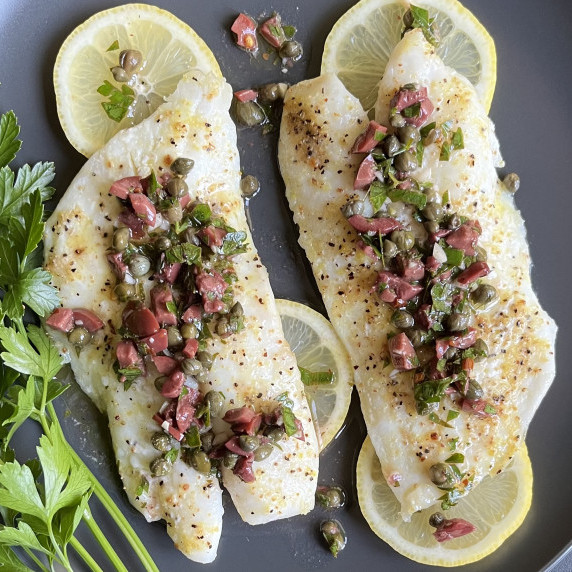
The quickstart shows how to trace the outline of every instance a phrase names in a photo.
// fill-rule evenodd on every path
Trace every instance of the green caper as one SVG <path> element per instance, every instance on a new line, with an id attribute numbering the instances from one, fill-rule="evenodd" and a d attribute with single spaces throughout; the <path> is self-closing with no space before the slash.
<path id="1" fill-rule="evenodd" d="M 237 317 L 245 315 L 244 314 L 244 309 L 241 303 L 237 301 L 231 308 L 230 310 L 230 314 Z"/>
<path id="2" fill-rule="evenodd" d="M 397 131 L 397 135 L 399 139 L 403 144 L 407 146 L 414 147 L 420 140 L 421 136 L 418 128 L 413 125 L 405 125 L 398 128 Z"/>
<path id="3" fill-rule="evenodd" d="M 213 355 L 206 351 L 199 351 L 196 356 L 197 358 L 205 369 L 210 370 L 213 364 Z"/>
<path id="4" fill-rule="evenodd" d="M 402 20 L 405 29 L 411 28 L 413 26 L 414 22 L 414 17 L 412 12 L 409 8 L 404 14 Z"/>
<path id="5" fill-rule="evenodd" d="M 489 284 L 480 284 L 470 295 L 471 299 L 476 306 L 483 307 L 488 306 L 498 298 L 498 294 L 496 288 Z"/>
<path id="6" fill-rule="evenodd" d="M 488 356 L 489 352 L 488 346 L 482 338 L 478 338 L 473 345 L 471 349 L 474 351 L 475 355 L 474 360 L 476 361 L 480 361 Z"/>
<path id="7" fill-rule="evenodd" d="M 454 347 L 448 347 L 444 354 L 443 353 L 443 358 L 447 360 L 454 360 L 458 352 L 458 349 Z"/>
<path id="8" fill-rule="evenodd" d="M 172 173 L 178 176 L 185 176 L 193 169 L 194 165 L 194 160 L 189 158 L 179 157 L 171 164 L 170 169 Z"/>
<path id="9" fill-rule="evenodd" d="M 259 446 L 254 452 L 254 461 L 261 461 L 269 457 L 272 452 L 274 448 L 271 444 L 267 443 Z"/>
<path id="10" fill-rule="evenodd" d="M 265 112 L 256 102 L 252 101 L 242 102 L 236 101 L 234 112 L 235 118 L 238 124 L 245 126 L 250 127 L 264 123 L 267 119 Z"/>
<path id="11" fill-rule="evenodd" d="M 170 451 L 172 447 L 171 444 L 171 439 L 166 433 L 162 432 L 157 432 L 152 435 L 151 439 L 151 443 L 154 448 L 159 451 L 164 452 Z"/>
<path id="12" fill-rule="evenodd" d="M 443 207 L 439 203 L 433 202 L 428 202 L 425 207 L 422 211 L 423 215 L 430 221 L 440 221 L 443 217 Z"/>
<path id="13" fill-rule="evenodd" d="M 258 448 L 260 444 L 259 440 L 256 436 L 242 435 L 239 438 L 239 445 L 242 450 L 247 452 L 251 452 Z"/>
<path id="14" fill-rule="evenodd" d="M 432 144 L 437 142 L 441 136 L 441 131 L 437 128 L 432 128 L 423 140 L 423 142 L 424 146 L 428 146 Z"/>
<path id="15" fill-rule="evenodd" d="M 395 243 L 392 240 L 386 239 L 383 242 L 383 253 L 385 258 L 390 259 L 394 258 L 398 253 L 399 249 Z"/>
<path id="16" fill-rule="evenodd" d="M 408 172 L 413 170 L 418 167 L 418 161 L 416 155 L 410 151 L 404 151 L 396 156 L 394 160 L 394 166 L 398 171 L 403 172 Z"/>
<path id="17" fill-rule="evenodd" d="M 400 128 L 406 125 L 406 120 L 401 113 L 397 112 L 393 113 L 390 117 L 390 123 L 392 127 L 396 128 Z"/>
<path id="18" fill-rule="evenodd" d="M 175 348 L 181 346 L 183 342 L 183 337 L 179 329 L 175 326 L 170 326 L 167 328 L 168 344 L 168 348 Z"/>
<path id="19" fill-rule="evenodd" d="M 278 83 L 270 83 L 262 86 L 258 89 L 258 99 L 263 102 L 271 103 L 281 98 L 281 90 Z"/>
<path id="20" fill-rule="evenodd" d="M 503 184 L 507 190 L 511 193 L 517 192 L 520 186 L 520 180 L 519 176 L 515 173 L 508 173 L 503 179 Z"/>
<path id="21" fill-rule="evenodd" d="M 486 262 L 488 257 L 487 251 L 482 247 L 477 245 L 476 247 L 475 245 L 476 257 L 476 261 L 481 262 Z"/>
<path id="22" fill-rule="evenodd" d="M 294 40 L 288 40 L 282 44 L 279 50 L 279 56 L 282 58 L 288 58 L 292 59 L 296 61 L 302 57 L 303 53 L 303 49 L 302 44 Z"/>
<path id="23" fill-rule="evenodd" d="M 86 328 L 82 327 L 75 327 L 68 335 L 68 339 L 70 343 L 77 347 L 84 347 L 90 342 L 91 338 L 91 334 Z"/>
<path id="24" fill-rule="evenodd" d="M 235 466 L 239 458 L 239 455 L 235 453 L 229 452 L 231 451 L 226 451 L 224 455 L 223 462 L 224 466 L 229 469 L 233 469 Z"/>
<path id="25" fill-rule="evenodd" d="M 202 370 L 202 366 L 200 362 L 196 359 L 187 358 L 182 361 L 181 365 L 183 372 L 187 375 L 195 375 Z"/>
<path id="26" fill-rule="evenodd" d="M 254 196 L 259 192 L 260 188 L 260 182 L 255 176 L 251 175 L 247 175 L 241 179 L 240 185 L 242 196 L 246 198 L 250 198 Z"/>
<path id="27" fill-rule="evenodd" d="M 212 447 L 212 446 L 214 439 L 214 434 L 212 431 L 208 431 L 200 436 L 201 443 L 201 447 L 203 450 L 209 452 Z"/>
<path id="28" fill-rule="evenodd" d="M 409 250 L 413 247 L 415 243 L 415 239 L 413 233 L 409 231 L 401 230 L 396 230 L 392 232 L 390 237 L 392 242 L 394 242 L 397 247 L 400 251 L 405 251 Z"/>
<path id="29" fill-rule="evenodd" d="M 150 470 L 153 477 L 158 477 L 167 475 L 172 469 L 172 463 L 163 457 L 159 457 L 155 459 L 150 463 Z"/>
<path id="30" fill-rule="evenodd" d="M 224 404 L 224 398 L 222 393 L 214 390 L 210 390 L 205 396 L 205 400 L 209 407 L 210 412 L 211 416 L 215 417 L 219 416 L 223 408 Z"/>
<path id="31" fill-rule="evenodd" d="M 431 466 L 429 472 L 431 481 L 440 488 L 445 489 L 450 489 L 457 483 L 458 479 L 451 465 L 444 463 L 438 463 Z"/>
<path id="32" fill-rule="evenodd" d="M 115 66 L 111 68 L 110 69 L 110 70 L 115 80 L 116 81 L 122 83 L 128 82 L 130 78 L 129 74 L 121 67 L 119 66 Z"/>
<path id="33" fill-rule="evenodd" d="M 426 331 L 416 328 L 407 332 L 407 336 L 414 347 L 416 348 L 424 344 L 427 333 Z"/>
<path id="34" fill-rule="evenodd" d="M 431 515 L 429 519 L 429 525 L 432 527 L 437 528 L 441 528 L 445 522 L 445 518 L 443 514 L 439 512 L 436 512 Z"/>
<path id="35" fill-rule="evenodd" d="M 330 509 L 335 509 L 343 507 L 346 499 L 345 494 L 342 488 L 337 486 L 318 486 L 316 492 L 316 500 L 322 507 Z"/>
<path id="36" fill-rule="evenodd" d="M 114 289 L 114 293 L 120 301 L 124 302 L 134 297 L 136 293 L 135 285 L 124 282 L 121 282 L 116 285 Z"/>
<path id="37" fill-rule="evenodd" d="M 341 524 L 336 520 L 329 520 L 321 523 L 320 530 L 324 538 L 331 553 L 335 557 L 345 548 L 347 541 L 346 534 Z"/>
<path id="38" fill-rule="evenodd" d="M 194 244 L 198 246 L 201 242 L 197 235 L 199 229 L 195 227 L 190 227 L 185 230 L 184 237 L 185 241 Z"/>
<path id="39" fill-rule="evenodd" d="M 467 314 L 455 312 L 448 316 L 447 321 L 447 326 L 450 331 L 456 332 L 464 330 L 467 328 L 471 317 Z"/>
<path id="40" fill-rule="evenodd" d="M 176 202 L 170 206 L 167 210 L 162 213 L 165 218 L 169 223 L 174 224 L 181 221 L 183 216 L 183 210 L 180 203 Z"/>
<path id="41" fill-rule="evenodd" d="M 390 135 L 384 139 L 382 144 L 382 148 L 384 152 L 387 157 L 392 157 L 396 155 L 400 151 L 401 147 L 401 143 L 400 143 L 398 138 L 394 135 Z"/>
<path id="42" fill-rule="evenodd" d="M 414 317 L 410 313 L 405 310 L 400 309 L 395 311 L 392 316 L 391 320 L 394 326 L 399 329 L 407 329 L 413 327 L 415 323 Z"/>
<path id="43" fill-rule="evenodd" d="M 165 376 L 158 376 L 154 381 L 154 385 L 156 389 L 160 392 L 161 392 L 163 386 L 169 377 Z"/>
<path id="44" fill-rule="evenodd" d="M 139 70 L 143 62 L 143 55 L 139 50 L 129 49 L 121 52 L 119 56 L 119 62 L 122 68 L 129 74 L 134 73 Z"/>
<path id="45" fill-rule="evenodd" d="M 474 401 L 482 398 L 484 394 L 483 388 L 476 380 L 471 378 L 468 384 L 464 393 L 465 398 L 470 401 Z"/>
<path id="46" fill-rule="evenodd" d="M 229 321 L 228 317 L 224 316 L 218 320 L 216 327 L 216 333 L 222 337 L 230 335 L 232 332 L 232 328 Z"/>
<path id="47" fill-rule="evenodd" d="M 431 203 L 429 202 L 435 203 L 442 204 L 442 196 L 440 192 L 434 188 L 430 187 L 426 189 L 425 188 L 424 193 L 426 197 L 427 203 Z"/>
<path id="48" fill-rule="evenodd" d="M 172 247 L 172 242 L 166 235 L 162 235 L 156 240 L 155 245 L 157 249 L 163 252 L 167 250 Z"/>
<path id="49" fill-rule="evenodd" d="M 196 339 L 199 333 L 197 326 L 192 322 L 182 324 L 180 332 L 184 339 Z"/>
<path id="50" fill-rule="evenodd" d="M 129 263 L 129 269 L 132 275 L 137 278 L 143 276 L 149 272 L 151 265 L 150 260 L 146 257 L 142 255 L 137 255 L 132 257 Z"/>
<path id="51" fill-rule="evenodd" d="M 195 470 L 201 473 L 206 474 L 210 473 L 211 467 L 211 463 L 208 456 L 204 451 L 200 450 L 195 450 L 191 455 L 191 464 Z"/>
<path id="52" fill-rule="evenodd" d="M 430 234 L 433 234 L 439 231 L 440 227 L 439 223 L 436 221 L 431 220 L 425 222 L 424 225 L 425 230 Z"/>
<path id="53" fill-rule="evenodd" d="M 187 183 L 182 179 L 177 177 L 169 180 L 165 187 L 168 194 L 172 197 L 180 198 L 188 193 L 188 187 Z"/>
<path id="54" fill-rule="evenodd" d="M 275 443 L 280 441 L 284 438 L 286 433 L 284 429 L 280 427 L 274 427 L 268 431 L 267 434 L 268 438 L 275 442 Z"/>
<path id="55" fill-rule="evenodd" d="M 448 218 L 447 222 L 447 226 L 448 228 L 453 230 L 457 228 L 462 224 L 460 216 L 456 213 L 452 213 Z"/>
<path id="56" fill-rule="evenodd" d="M 119 252 L 124 251 L 128 247 L 130 238 L 130 229 L 127 227 L 121 227 L 114 231 L 112 244 L 114 249 Z"/>
<path id="57" fill-rule="evenodd" d="M 342 208 L 342 213 L 344 217 L 349 218 L 355 215 L 361 215 L 364 210 L 364 201 L 359 199 L 354 199 L 347 202 Z"/>

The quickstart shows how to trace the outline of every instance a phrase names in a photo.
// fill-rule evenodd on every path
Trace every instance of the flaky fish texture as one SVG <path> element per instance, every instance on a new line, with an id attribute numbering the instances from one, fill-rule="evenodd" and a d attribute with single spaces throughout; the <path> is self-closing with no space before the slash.
<path id="1" fill-rule="evenodd" d="M 103 412 L 107 413 L 119 471 L 130 502 L 150 521 L 164 519 L 177 548 L 194 561 L 209 562 L 215 558 L 221 531 L 223 510 L 220 484 L 215 476 L 205 476 L 178 459 L 169 475 L 152 478 L 148 464 L 159 455 L 149 442 L 153 433 L 160 429 L 152 418 L 164 401 L 155 388 L 153 376 L 138 379 L 127 391 L 118 381 L 113 366 L 123 306 L 112 293 L 116 282 L 106 256 L 121 207 L 118 199 L 107 192 L 113 182 L 129 175 L 148 176 L 153 169 L 158 175 L 178 157 L 192 157 L 195 166 L 186 177 L 192 199 L 208 203 L 216 216 L 223 217 L 229 226 L 246 232 L 248 252 L 235 256 L 233 263 L 238 279 L 233 286 L 233 296 L 244 308 L 245 330 L 225 339 L 211 338 L 206 349 L 216 357 L 201 389 L 205 392 L 212 388 L 225 394 L 225 410 L 246 405 L 268 413 L 277 406 L 276 398 L 285 392 L 293 402 L 293 412 L 302 423 L 305 441 L 293 437 L 283 440 L 266 460 L 254 463 L 255 482 L 248 484 L 223 467 L 223 481 L 243 519 L 253 525 L 309 512 L 313 508 L 318 469 L 318 445 L 295 358 L 284 338 L 267 273 L 261 262 L 249 232 L 240 191 L 240 169 L 235 127 L 228 112 L 232 95 L 231 87 L 220 78 L 199 76 L 185 78 L 168 101 L 143 123 L 121 132 L 88 160 L 68 189 L 45 227 L 45 266 L 52 274 L 64 307 L 91 309 L 106 325 L 78 355 L 63 335 L 51 330 L 62 352 L 68 354 L 77 382 Z M 229 426 L 220 420 L 218 429 L 223 432 Z"/>
<path id="2" fill-rule="evenodd" d="M 529 253 L 523 219 L 514 204 L 513 197 L 499 182 L 496 169 L 502 162 L 494 129 L 469 82 L 441 61 L 418 29 L 407 34 L 393 52 L 380 85 L 375 119 L 388 126 L 389 102 L 401 86 L 413 82 L 426 87 L 435 110 L 429 121 L 452 121 L 452 131 L 461 126 L 464 137 L 464 149 L 453 152 L 449 161 L 439 161 L 439 148 L 435 143 L 425 148 L 422 166 L 411 174 L 419 181 L 431 182 L 440 193 L 448 191 L 453 211 L 480 221 L 483 231 L 478 243 L 486 249 L 492 273 L 486 278 L 499 292 L 499 300 L 492 308 L 477 315 L 479 334 L 489 346 L 490 357 L 476 364 L 473 376 L 484 387 L 485 399 L 494 405 L 495 415 L 480 416 L 462 411 L 446 428 L 416 413 L 412 373 L 392 371 L 387 350 L 388 335 L 395 331 L 389 321 L 394 309 L 382 302 L 372 290 L 380 267 L 357 247 L 357 235 L 340 211 L 349 198 L 363 198 L 363 191 L 353 191 L 353 183 L 362 155 L 350 153 L 353 142 L 364 131 L 369 119 L 359 103 L 333 74 L 300 83 L 287 91 L 280 135 L 279 158 L 289 203 L 300 232 L 300 242 L 310 261 L 330 319 L 345 344 L 354 364 L 356 385 L 369 434 L 388 482 L 399 484 L 392 489 L 401 504 L 401 516 L 407 521 L 413 513 L 434 504 L 444 493 L 431 482 L 429 467 L 448 458 L 456 442 L 456 452 L 464 454 L 464 462 L 460 464 L 466 493 L 487 475 L 494 475 L 507 466 L 524 439 L 528 425 L 555 376 L 554 350 L 556 327 L 552 319 L 543 311 L 531 286 Z M 443 419 L 454 406 L 449 397 L 442 398 L 438 414 Z"/>

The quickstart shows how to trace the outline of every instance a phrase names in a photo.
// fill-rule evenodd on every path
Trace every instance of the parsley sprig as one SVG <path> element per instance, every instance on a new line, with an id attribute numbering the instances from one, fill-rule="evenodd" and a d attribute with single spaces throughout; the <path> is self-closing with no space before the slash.
<path id="1" fill-rule="evenodd" d="M 49 571 L 57 565 L 72 571 L 68 549 L 70 545 L 92 571 L 102 569 L 74 534 L 82 522 L 87 526 L 115 569 L 127 572 L 125 566 L 93 518 L 89 504 L 91 495 L 95 494 L 120 528 L 148 572 L 158 570 L 142 543 L 109 495 L 68 443 L 63 433 L 53 403 L 67 388 L 54 378 L 62 367 L 62 360 L 51 340 L 39 326 L 24 321 L 24 317 L 46 317 L 59 303 L 57 292 L 50 284 L 51 275 L 40 267 L 42 258 L 39 247 L 44 228 L 44 201 L 52 196 L 54 191 L 49 185 L 54 177 L 53 163 L 39 163 L 31 167 L 26 164 L 15 174 L 9 166 L 21 146 L 18 123 L 13 111 L 0 116 L 0 295 L 2 299 L 0 305 L 0 513 L 3 524 L 0 528 L 0 566 L 16 571 L 38 570 Z M 31 422 L 37 422 L 43 431 L 36 448 L 37 458 L 20 464 L 10 445 L 17 430 Z"/>

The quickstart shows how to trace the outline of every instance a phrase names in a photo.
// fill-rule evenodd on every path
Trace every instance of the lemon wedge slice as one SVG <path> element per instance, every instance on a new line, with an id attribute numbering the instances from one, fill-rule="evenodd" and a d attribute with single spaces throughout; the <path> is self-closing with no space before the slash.
<path id="1" fill-rule="evenodd" d="M 373 108 L 377 97 L 377 86 L 384 72 L 389 56 L 400 39 L 403 28 L 402 18 L 408 7 L 408 3 L 395 0 L 362 0 L 343 15 L 334 26 L 326 39 L 320 73 L 335 72 L 348 90 L 359 98 L 365 110 Z M 472 13 L 455 0 L 415 0 L 412 4 L 428 10 L 430 18 L 434 18 L 441 40 L 437 48 L 437 53 L 445 63 L 467 77 L 474 86 L 486 111 L 490 109 L 496 82 L 496 52 L 493 39 Z"/>
<path id="2" fill-rule="evenodd" d="M 382 475 L 381 467 L 370 440 L 367 436 L 360 453 L 357 466 L 357 488 L 359 504 L 365 518 L 372 530 L 399 553 L 411 559 L 424 564 L 447 567 L 464 565 L 481 559 L 493 552 L 521 525 L 531 505 L 533 475 L 526 447 L 522 445 L 509 467 L 495 477 L 486 477 L 466 496 L 461 499 L 455 506 L 444 512 L 446 519 L 463 518 L 476 526 L 476 530 L 467 535 L 440 543 L 433 537 L 434 528 L 429 525 L 429 517 L 435 512 L 440 512 L 440 506 L 432 507 L 415 513 L 409 522 L 404 522 L 399 514 L 400 506 L 394 494 Z"/>
<path id="3" fill-rule="evenodd" d="M 350 405 L 353 385 L 353 370 L 346 350 L 330 323 L 324 316 L 305 305 L 277 298 L 276 303 L 281 319 L 285 337 L 295 355 L 299 366 L 314 372 L 333 371 L 333 380 L 331 384 L 305 385 L 305 391 L 322 451 L 339 432 L 343 425 Z"/>
<path id="4" fill-rule="evenodd" d="M 78 151 L 88 157 L 101 147 L 119 130 L 136 124 L 151 114 L 175 89 L 182 76 L 194 68 L 221 76 L 220 69 L 213 54 L 201 38 L 187 25 L 168 12 L 147 4 L 128 4 L 97 13 L 79 26 L 66 38 L 57 56 L 53 74 L 58 116 L 66 137 Z M 120 52 L 131 49 L 138 50 L 142 56 L 141 67 L 134 73 L 129 74 L 129 81 L 117 82 L 110 69 L 119 65 Z M 109 103 L 114 96 L 127 109 L 120 121 L 112 120 L 101 104 Z M 106 81 L 117 91 L 104 96 L 97 91 Z"/>

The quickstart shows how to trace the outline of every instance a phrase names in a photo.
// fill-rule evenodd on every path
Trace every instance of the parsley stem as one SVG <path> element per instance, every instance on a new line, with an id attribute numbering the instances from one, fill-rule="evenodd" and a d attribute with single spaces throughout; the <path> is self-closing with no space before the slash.
<path id="1" fill-rule="evenodd" d="M 128 572 L 127 568 L 124 565 L 114 549 L 105 536 L 96 522 L 93 518 L 91 511 L 87 505 L 83 515 L 83 520 L 86 524 L 106 555 L 117 571 L 122 572 Z"/>
<path id="2" fill-rule="evenodd" d="M 83 559 L 93 572 L 103 572 L 102 568 L 100 567 L 94 559 L 78 540 L 73 535 L 70 541 L 71 545 L 82 559 Z"/>
<path id="3" fill-rule="evenodd" d="M 23 547 L 23 549 L 30 558 L 30 559 L 34 561 L 40 569 L 44 572 L 49 572 L 49 570 L 40 560 L 34 553 L 33 551 L 25 547 Z"/>

